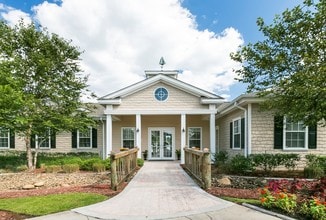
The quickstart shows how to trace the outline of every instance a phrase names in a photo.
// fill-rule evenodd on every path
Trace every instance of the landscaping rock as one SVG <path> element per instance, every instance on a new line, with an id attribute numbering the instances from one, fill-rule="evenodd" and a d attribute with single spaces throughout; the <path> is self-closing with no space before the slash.
<path id="1" fill-rule="evenodd" d="M 24 190 L 30 190 L 35 188 L 35 186 L 31 184 L 26 184 L 28 185 L 25 185 L 21 188 Z"/>
<path id="2" fill-rule="evenodd" d="M 41 181 L 39 182 L 37 182 L 33 185 L 36 187 L 41 187 L 45 185 L 45 182 Z"/>
<path id="3" fill-rule="evenodd" d="M 231 185 L 231 181 L 228 177 L 224 177 L 222 178 L 217 180 L 217 183 L 220 185 L 226 186 L 230 186 Z"/>

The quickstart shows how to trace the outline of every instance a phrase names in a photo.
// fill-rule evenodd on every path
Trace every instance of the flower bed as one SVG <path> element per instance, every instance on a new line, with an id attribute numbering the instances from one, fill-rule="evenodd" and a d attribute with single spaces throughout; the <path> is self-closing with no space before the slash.
<path id="1" fill-rule="evenodd" d="M 284 179 L 280 180 L 270 180 L 268 184 L 264 189 L 260 189 L 260 200 L 263 207 L 273 210 L 281 211 L 285 214 L 301 219 L 326 219 L 326 203 L 325 199 L 326 195 L 326 177 L 322 177 L 319 181 L 310 181 L 302 179 L 296 179 L 292 181 Z"/>

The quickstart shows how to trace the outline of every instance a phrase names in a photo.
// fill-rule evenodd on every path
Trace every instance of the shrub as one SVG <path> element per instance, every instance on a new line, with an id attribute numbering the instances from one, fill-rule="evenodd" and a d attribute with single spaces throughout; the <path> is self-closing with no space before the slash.
<path id="1" fill-rule="evenodd" d="M 110 158 L 106 158 L 108 159 L 105 159 L 103 163 L 105 164 L 105 168 L 106 170 L 110 170 L 111 166 L 111 162 Z"/>
<path id="2" fill-rule="evenodd" d="M 79 171 L 79 165 L 77 164 L 66 164 L 62 165 L 62 170 L 66 173 L 71 173 Z"/>
<path id="3" fill-rule="evenodd" d="M 305 156 L 305 157 L 307 160 L 307 165 L 304 169 L 304 176 L 307 178 L 319 178 L 325 175 L 325 171 L 326 167 L 325 163 L 326 159 L 325 159 L 326 157 L 320 157 L 316 155 L 310 154 Z"/>
<path id="4" fill-rule="evenodd" d="M 304 168 L 304 177 L 307 178 L 319 178 L 323 176 L 324 176 L 324 171 L 321 167 L 314 165 L 309 165 Z"/>
<path id="5" fill-rule="evenodd" d="M 16 166 L 16 171 L 19 172 L 25 171 L 29 169 L 28 168 L 27 165 L 21 165 L 17 167 Z"/>
<path id="6" fill-rule="evenodd" d="M 49 173 L 53 173 L 60 172 L 62 169 L 63 168 L 59 165 L 47 165 L 49 166 L 45 166 L 45 172 Z"/>
<path id="7" fill-rule="evenodd" d="M 140 158 L 137 158 L 137 165 L 140 167 L 142 167 L 144 163 L 144 160 Z"/>
<path id="8" fill-rule="evenodd" d="M 252 172 L 254 169 L 253 163 L 251 159 L 252 158 L 246 158 L 245 156 L 238 154 L 230 160 L 229 168 L 232 173 L 239 174 L 243 175 Z"/>
<path id="9" fill-rule="evenodd" d="M 273 171 L 276 167 L 284 165 L 288 170 L 294 170 L 297 164 L 296 164 L 300 159 L 300 158 L 299 154 L 270 154 L 264 153 L 262 154 L 254 154 L 250 156 L 252 159 L 255 167 L 259 167 L 265 171 L 267 173 Z"/>
<path id="10" fill-rule="evenodd" d="M 83 170 L 88 171 L 92 171 L 93 169 L 93 164 L 96 163 L 101 163 L 102 161 L 102 159 L 98 158 L 90 158 L 88 159 L 87 159 L 83 161 L 81 166 L 80 169 Z"/>
<path id="11" fill-rule="evenodd" d="M 103 162 L 99 163 L 101 162 L 95 162 L 92 166 L 93 171 L 98 172 L 105 172 L 106 168 L 104 163 Z"/>
<path id="12" fill-rule="evenodd" d="M 213 157 L 214 163 L 214 164 L 217 168 L 218 167 L 222 165 L 225 165 L 227 162 L 229 158 L 228 153 L 227 151 L 221 151 L 219 152 L 214 154 L 214 159 Z"/>

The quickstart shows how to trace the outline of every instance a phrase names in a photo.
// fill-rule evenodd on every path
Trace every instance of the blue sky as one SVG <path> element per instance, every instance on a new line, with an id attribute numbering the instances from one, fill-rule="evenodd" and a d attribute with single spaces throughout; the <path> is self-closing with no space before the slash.
<path id="1" fill-rule="evenodd" d="M 8 13 L 12 12 L 26 12 L 25 16 L 29 16 L 39 21 L 42 25 L 64 37 L 72 40 L 85 51 L 84 60 L 84 69 L 90 76 L 91 87 L 100 96 L 110 92 L 106 82 L 112 83 L 111 89 L 118 89 L 142 78 L 144 69 L 158 69 L 158 61 L 160 56 L 164 56 L 168 69 L 184 69 L 181 79 L 200 87 L 224 96 L 230 100 L 236 97 L 245 91 L 245 85 L 231 81 L 234 77 L 231 72 L 233 66 L 238 67 L 229 60 L 229 52 L 234 51 L 239 46 L 264 39 L 256 25 L 256 19 L 261 16 L 267 23 L 271 23 L 275 14 L 280 14 L 287 8 L 291 8 L 303 2 L 296 0 L 185 0 L 180 2 L 173 0 L 154 0 L 155 4 L 147 0 L 124 0 L 116 1 L 116 5 L 109 3 L 115 0 L 106 1 L 98 0 L 89 1 L 65 0 L 66 4 L 62 4 L 59 0 L 48 0 L 49 3 L 56 3 L 57 7 L 52 4 L 46 4 L 41 0 L 0 0 L 0 15 L 7 20 L 14 20 L 18 13 Z M 88 38 L 80 37 L 82 32 L 91 29 L 93 34 L 89 34 Z M 109 32 L 110 41 L 98 39 Z M 153 24 L 146 16 L 152 12 Z M 142 29 L 149 32 L 148 36 L 140 33 Z M 176 22 L 170 21 L 165 14 L 172 17 Z M 103 42 L 97 47 L 95 41 Z M 79 20 L 84 26 L 75 24 Z M 138 31 L 134 32 L 133 27 L 137 27 Z M 99 21 L 98 17 L 103 17 L 103 21 Z M 188 48 L 198 44 L 198 47 Z M 132 5 L 136 1 L 139 5 Z M 39 6 L 33 10 L 32 6 Z M 105 15 L 111 13 L 112 17 Z M 121 31 L 129 33 L 124 35 Z M 93 50 L 98 47 L 106 51 L 99 49 Z M 106 12 L 101 10 L 107 8 Z M 120 78 L 123 72 L 124 77 Z M 183 45 L 183 41 L 188 43 Z M 98 56 L 98 60 L 93 59 Z M 110 11 L 112 7 L 116 8 Z"/>

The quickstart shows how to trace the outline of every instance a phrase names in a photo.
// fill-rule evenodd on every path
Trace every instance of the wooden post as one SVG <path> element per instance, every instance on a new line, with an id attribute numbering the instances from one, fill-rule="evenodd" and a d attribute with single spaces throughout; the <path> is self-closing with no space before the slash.
<path id="1" fill-rule="evenodd" d="M 129 175 L 130 173 L 130 164 L 131 154 L 128 155 L 124 158 L 125 160 L 126 165 L 125 163 L 126 168 L 125 166 L 126 171 L 126 175 Z"/>
<path id="2" fill-rule="evenodd" d="M 118 181 L 117 178 L 117 166 L 115 156 L 113 152 L 110 157 L 111 157 L 111 189 L 116 190 L 117 190 Z"/>
<path id="3" fill-rule="evenodd" d="M 202 159 L 202 173 L 203 187 L 205 189 L 207 189 L 211 187 L 211 164 L 210 153 L 208 152 L 204 152 Z"/>

